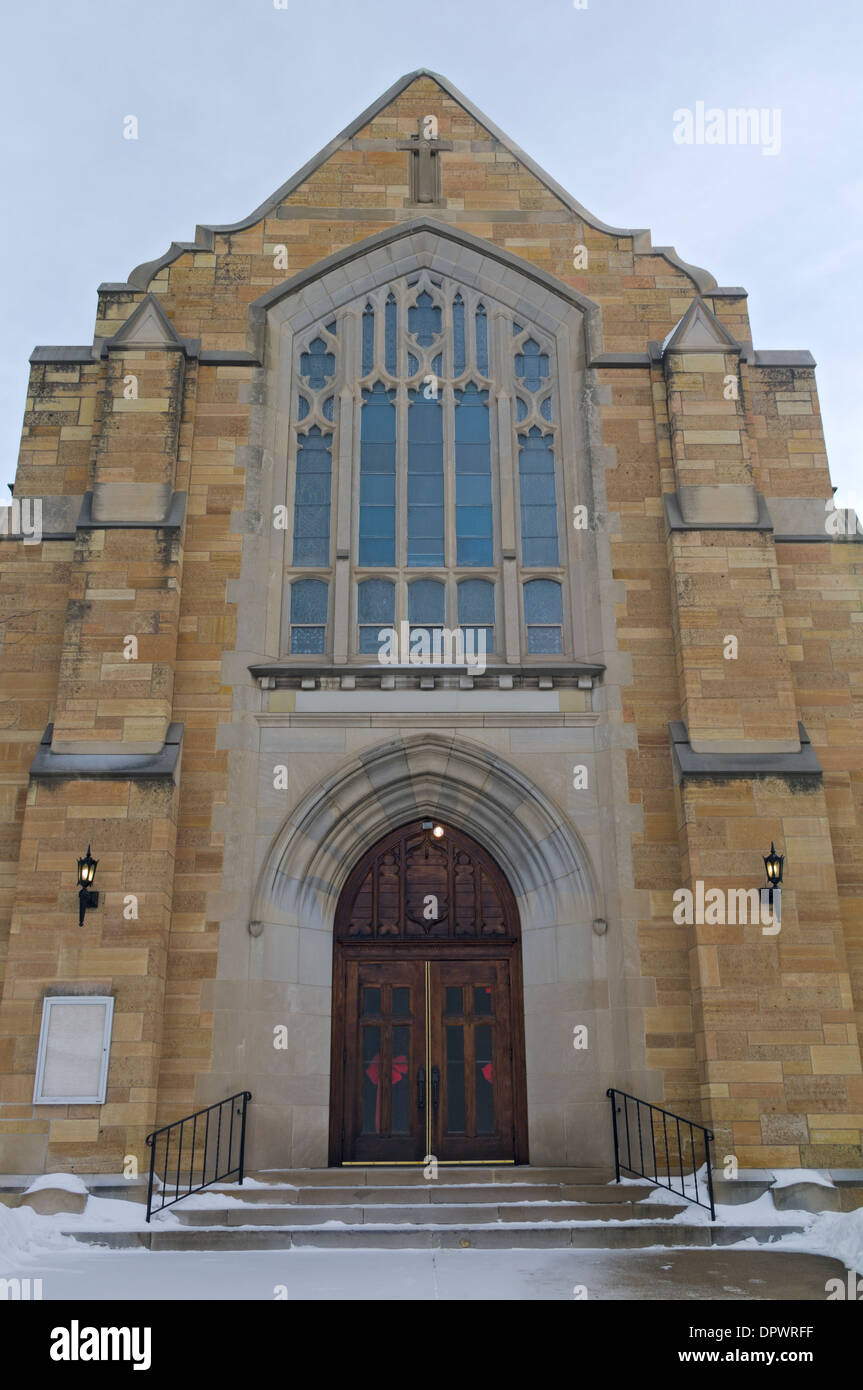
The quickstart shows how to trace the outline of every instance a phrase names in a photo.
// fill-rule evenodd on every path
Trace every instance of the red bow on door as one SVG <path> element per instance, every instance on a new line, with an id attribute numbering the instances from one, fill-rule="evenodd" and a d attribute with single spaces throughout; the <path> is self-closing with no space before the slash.
<path id="1" fill-rule="evenodd" d="M 376 1089 L 376 1105 L 375 1132 L 380 1134 L 380 1106 L 381 1096 L 379 1083 L 380 1079 L 380 1057 L 377 1053 L 366 1068 L 366 1074 Z M 393 1057 L 392 1064 L 392 1084 L 395 1085 L 403 1079 L 408 1069 L 408 1059 L 404 1056 Z"/>

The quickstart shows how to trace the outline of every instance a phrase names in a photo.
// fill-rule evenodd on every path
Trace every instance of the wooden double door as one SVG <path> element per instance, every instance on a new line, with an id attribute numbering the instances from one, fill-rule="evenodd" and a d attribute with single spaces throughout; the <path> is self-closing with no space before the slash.
<path id="1" fill-rule="evenodd" d="M 347 878 L 335 914 L 330 1149 L 330 1163 L 422 1164 L 430 1156 L 442 1163 L 527 1163 L 520 924 L 514 897 L 500 868 L 483 847 L 454 826 L 417 819 L 388 833 L 364 855 Z"/>
<path id="2" fill-rule="evenodd" d="M 344 956 L 343 1002 L 345 1025 L 342 1053 L 342 1098 L 341 1163 L 421 1163 L 432 1155 L 441 1163 L 514 1162 L 518 1161 L 516 1055 L 513 1033 L 513 996 L 510 959 L 500 956 L 437 958 L 424 954 L 405 959 Z"/>

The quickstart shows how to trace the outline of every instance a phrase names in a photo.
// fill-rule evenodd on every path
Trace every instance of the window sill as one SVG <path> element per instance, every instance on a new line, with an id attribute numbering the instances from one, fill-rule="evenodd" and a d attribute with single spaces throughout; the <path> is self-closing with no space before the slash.
<path id="1" fill-rule="evenodd" d="M 605 665 L 567 661 L 541 661 L 519 664 L 491 663 L 481 670 L 470 664 L 433 665 L 426 663 L 388 665 L 377 662 L 365 664 L 335 664 L 330 661 L 298 662 L 287 661 L 249 665 L 249 673 L 262 689 L 408 689 L 485 688 L 516 689 L 535 688 L 544 689 L 567 688 L 589 689 L 602 680 Z"/>

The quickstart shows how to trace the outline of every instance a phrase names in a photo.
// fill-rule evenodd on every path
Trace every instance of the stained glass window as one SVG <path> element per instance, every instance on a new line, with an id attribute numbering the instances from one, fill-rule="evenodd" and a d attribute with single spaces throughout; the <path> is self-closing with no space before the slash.
<path id="1" fill-rule="evenodd" d="M 424 290 L 417 297 L 416 304 L 409 309 L 409 331 L 416 339 L 420 346 L 426 347 L 431 345 L 435 338 L 440 334 L 442 325 L 442 313 L 440 308 L 436 306 L 430 294 Z"/>
<path id="2" fill-rule="evenodd" d="M 318 336 L 311 342 L 309 351 L 302 353 L 300 361 L 300 372 L 307 377 L 309 386 L 314 390 L 319 389 L 326 385 L 327 379 L 333 375 L 335 370 L 335 356 L 327 350 L 325 342 Z"/>
<path id="3" fill-rule="evenodd" d="M 551 436 L 543 434 L 535 425 L 526 436 L 520 436 L 519 473 L 522 553 L 522 564 L 526 567 L 556 567 L 558 563 L 558 520 L 555 487 L 555 464 Z"/>
<path id="4" fill-rule="evenodd" d="M 318 426 L 313 426 L 306 435 L 300 436 L 297 455 L 294 518 L 293 566 L 314 566 L 323 567 L 329 564 L 330 530 L 331 473 L 332 469 L 331 451 L 332 434 L 324 435 Z"/>
<path id="5" fill-rule="evenodd" d="M 477 350 L 477 367 L 484 377 L 488 377 L 489 373 L 488 346 L 488 330 L 486 312 L 484 306 L 480 304 L 477 310 L 475 321 Z"/>
<path id="6" fill-rule="evenodd" d="M 407 564 L 413 567 L 441 566 L 444 562 L 444 477 L 442 413 L 440 400 L 426 395 L 427 389 L 411 392 L 408 418 Z"/>
<path id="7" fill-rule="evenodd" d="M 371 391 L 364 389 L 361 422 L 359 541 L 358 564 L 363 565 L 395 565 L 396 427 L 396 413 L 393 401 L 395 393 L 377 381 Z"/>
<path id="8" fill-rule="evenodd" d="M 456 520 L 457 566 L 491 566 L 493 560 L 491 473 L 491 456 L 489 427 L 488 392 L 480 390 L 472 382 L 462 391 L 456 392 L 455 425 Z"/>
<path id="9" fill-rule="evenodd" d="M 408 620 L 412 626 L 420 627 L 433 631 L 443 626 L 445 619 L 445 585 L 440 581 L 422 578 L 411 583 L 408 590 Z"/>
<path id="10" fill-rule="evenodd" d="M 371 305 L 367 303 L 362 318 L 362 373 L 364 377 L 374 370 L 374 339 L 375 323 L 374 312 Z"/>
<path id="11" fill-rule="evenodd" d="M 328 581 L 289 577 L 283 621 L 286 645 L 296 655 L 322 653 L 332 626 L 339 660 L 374 657 L 380 647 L 379 633 L 406 621 L 414 629 L 462 631 L 464 642 L 484 640 L 487 654 L 505 647 L 501 626 L 510 606 L 502 600 L 506 585 L 522 586 L 528 653 L 539 656 L 563 653 L 560 522 L 556 478 L 562 454 L 554 340 L 521 303 L 517 319 L 505 304 L 430 267 L 378 281 L 353 302 L 340 297 L 337 317 L 332 307 L 299 336 L 293 361 L 295 381 L 291 474 L 295 479 L 290 564 L 298 569 L 327 571 L 340 607 L 350 605 L 354 625 L 328 623 Z M 502 543 L 515 546 L 514 570 L 496 574 Z M 367 574 L 346 572 L 351 595 L 336 570 L 335 543 L 340 557 Z M 315 602 L 313 616 L 298 616 Z"/>
<path id="12" fill-rule="evenodd" d="M 328 586 L 326 582 L 315 579 L 294 581 L 291 587 L 290 602 L 290 651 L 292 655 L 303 654 L 322 654 L 325 650 L 325 642 L 328 604 Z"/>
<path id="13" fill-rule="evenodd" d="M 537 391 L 549 374 L 549 359 L 547 354 L 541 351 L 540 345 L 530 337 L 524 344 L 521 353 L 516 354 L 515 363 L 515 374 L 523 379 L 523 384 L 532 392 Z"/>
<path id="14" fill-rule="evenodd" d="M 395 587 L 392 581 L 379 578 L 372 578 L 359 582 L 358 590 L 359 652 L 364 653 L 378 654 L 381 644 L 379 634 L 383 629 L 393 627 L 395 619 Z"/>
<path id="15" fill-rule="evenodd" d="M 387 372 L 392 376 L 396 376 L 398 371 L 397 358 L 398 308 L 394 297 L 391 293 L 387 299 L 385 307 L 385 363 Z"/>
<path id="16" fill-rule="evenodd" d="M 464 302 L 460 293 L 457 293 L 453 302 L 453 370 L 456 377 L 461 376 L 465 370 L 465 315 Z"/>
<path id="17" fill-rule="evenodd" d="M 494 649 L 494 611 L 495 607 L 494 584 L 490 581 L 482 579 L 462 580 L 458 585 L 458 622 L 461 627 L 476 629 L 483 633 L 486 653 L 491 653 Z M 473 650 L 477 650 L 476 641 Z"/>
<path id="18" fill-rule="evenodd" d="M 528 653 L 533 654 L 561 654 L 563 649 L 562 642 L 562 598 L 561 585 L 555 581 L 539 579 L 527 582 L 524 586 L 524 613 L 528 639 Z"/>

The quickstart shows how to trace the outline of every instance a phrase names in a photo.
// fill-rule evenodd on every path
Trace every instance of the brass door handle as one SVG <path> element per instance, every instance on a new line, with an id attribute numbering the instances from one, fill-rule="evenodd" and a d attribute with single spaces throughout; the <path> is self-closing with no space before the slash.
<path id="1" fill-rule="evenodd" d="M 432 1098 L 432 1104 L 434 1111 L 437 1111 L 439 1102 L 440 1073 L 437 1066 L 432 1068 L 431 1076 Z"/>

